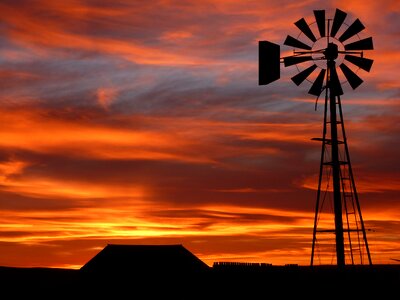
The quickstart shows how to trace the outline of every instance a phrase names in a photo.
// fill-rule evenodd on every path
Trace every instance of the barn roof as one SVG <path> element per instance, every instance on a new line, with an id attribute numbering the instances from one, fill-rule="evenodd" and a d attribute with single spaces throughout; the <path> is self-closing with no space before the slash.
<path id="1" fill-rule="evenodd" d="M 199 271 L 209 269 L 207 265 L 184 247 L 181 245 L 125 245 L 109 244 L 82 267 L 81 270 L 91 272 L 98 273 L 135 272 L 164 273 L 172 271 L 176 273 Z"/>

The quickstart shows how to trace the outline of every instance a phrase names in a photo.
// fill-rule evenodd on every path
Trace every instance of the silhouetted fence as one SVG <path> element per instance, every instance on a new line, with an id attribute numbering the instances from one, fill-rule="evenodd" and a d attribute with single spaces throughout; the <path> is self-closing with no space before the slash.
<path id="1" fill-rule="evenodd" d="M 261 269 L 270 267 L 273 265 L 270 263 L 261 263 L 241 262 L 214 262 L 213 267 L 215 269 L 228 269 L 230 270 L 235 269 L 239 270 L 244 269 L 248 270 L 249 269 Z"/>

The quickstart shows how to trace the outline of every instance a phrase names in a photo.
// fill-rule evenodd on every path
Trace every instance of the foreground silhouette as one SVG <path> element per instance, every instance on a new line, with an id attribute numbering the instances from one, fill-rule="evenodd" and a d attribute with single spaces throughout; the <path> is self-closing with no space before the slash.
<path id="1" fill-rule="evenodd" d="M 316 299 L 349 296 L 378 296 L 382 300 L 386 294 L 397 293 L 400 285 L 400 265 L 348 266 L 341 268 L 330 266 L 313 267 L 292 265 L 276 266 L 268 264 L 246 263 L 215 263 L 213 267 L 209 267 L 189 251 L 180 245 L 145 246 L 141 245 L 108 245 L 79 270 L 43 268 L 20 268 L 0 267 L 0 277 L 3 295 L 12 295 L 6 299 L 21 299 L 21 297 L 38 297 L 52 299 L 93 299 L 106 297 L 112 299 L 285 299 L 289 297 L 298 297 L 307 296 L 307 299 Z"/>

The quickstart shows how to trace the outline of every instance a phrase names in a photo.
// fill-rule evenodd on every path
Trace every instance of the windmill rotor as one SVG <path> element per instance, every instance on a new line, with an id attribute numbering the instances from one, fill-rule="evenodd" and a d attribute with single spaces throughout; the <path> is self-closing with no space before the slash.
<path id="1" fill-rule="evenodd" d="M 370 71 L 374 60 L 364 57 L 364 50 L 373 50 L 373 42 L 371 37 L 360 39 L 359 34 L 366 28 L 358 18 L 348 26 L 345 22 L 348 15 L 340 9 L 336 9 L 333 19 L 326 19 L 325 14 L 325 10 L 314 10 L 315 22 L 309 24 L 303 17 L 294 23 L 300 31 L 298 38 L 288 35 L 282 44 L 293 48 L 293 55 L 287 56 L 280 59 L 286 67 L 296 66 L 299 72 L 290 79 L 298 86 L 307 80 L 312 84 L 308 92 L 312 95 L 319 96 L 323 89 L 328 73 L 333 76 L 332 84 L 334 93 L 341 96 L 343 93 L 341 78 L 345 78 L 343 82 L 348 82 L 352 89 L 355 89 L 363 83 L 363 79 L 352 69 L 357 68 L 370 73 Z M 259 68 L 259 74 L 260 78 L 269 78 L 273 81 L 279 79 L 279 72 L 276 67 L 277 63 L 277 56 L 272 57 L 270 52 L 264 50 L 261 45 L 267 41 L 260 41 L 259 52 L 260 61 L 264 60 L 265 64 Z M 268 42 L 269 43 L 275 45 L 275 54 L 280 51 L 279 45 Z M 267 82 L 260 80 L 259 85 L 272 83 L 272 81 Z M 322 71 L 329 68 L 330 72 Z M 272 72 L 276 75 L 271 76 Z M 310 80 L 311 76 L 315 78 Z M 271 67 L 273 65 L 274 72 Z"/>

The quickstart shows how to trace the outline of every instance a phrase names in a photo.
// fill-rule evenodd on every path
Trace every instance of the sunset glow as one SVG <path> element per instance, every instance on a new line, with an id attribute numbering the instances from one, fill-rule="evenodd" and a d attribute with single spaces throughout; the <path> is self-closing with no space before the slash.
<path id="1" fill-rule="evenodd" d="M 400 1 L 386 0 L 367 4 L 360 0 L 332 1 L 241 1 L 237 0 L 177 1 L 99 1 L 4 0 L 0 5 L 0 104 L 0 266 L 80 267 L 107 244 L 182 244 L 210 266 L 216 261 L 266 262 L 280 265 L 290 263 L 309 265 L 321 145 L 311 139 L 322 135 L 323 105 L 321 98 L 314 112 L 315 97 L 308 94 L 309 85 L 296 86 L 289 78 L 298 72 L 295 67 L 282 69 L 281 80 L 266 86 L 258 86 L 258 40 L 268 40 L 282 45 L 287 34 L 297 36 L 298 30 L 293 23 L 302 17 L 313 23 L 313 9 L 324 9 L 332 16 L 336 7 L 346 11 L 351 19 L 359 18 L 367 28 L 359 37 L 373 36 L 375 49 L 367 54 L 374 62 L 371 72 L 358 71 L 364 82 L 355 92 L 346 82 L 342 104 L 354 173 L 374 263 L 396 263 L 393 258 L 400 260 L 400 166 L 398 155 L 400 144 L 400 83 L 398 72 L 400 65 Z M 290 53 L 291 49 L 283 45 L 282 51 Z"/>

